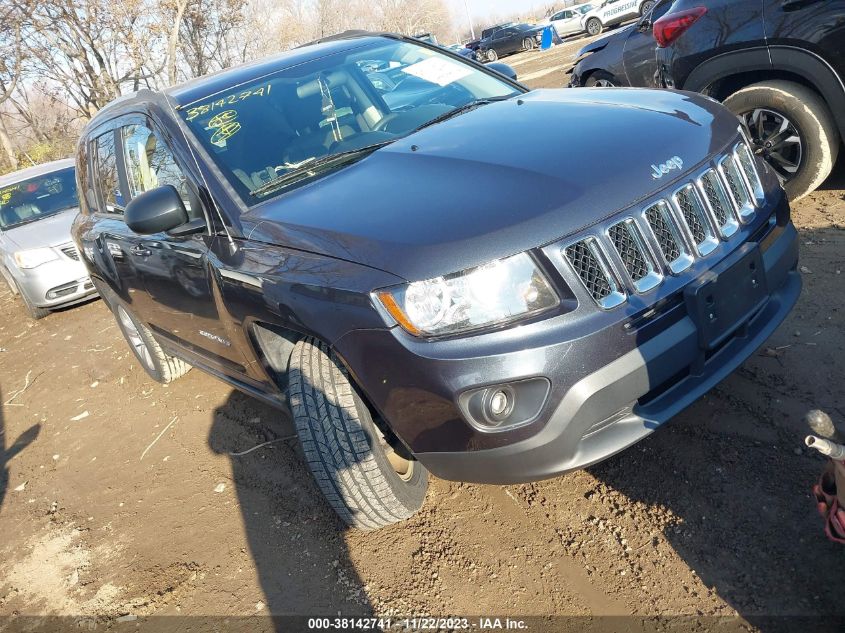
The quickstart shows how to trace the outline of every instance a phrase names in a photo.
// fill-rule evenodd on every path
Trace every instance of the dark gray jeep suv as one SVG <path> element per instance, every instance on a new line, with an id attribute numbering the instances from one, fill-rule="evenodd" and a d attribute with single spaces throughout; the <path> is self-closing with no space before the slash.
<path id="1" fill-rule="evenodd" d="M 273 405 L 290 406 L 309 466 L 332 507 L 350 524 L 369 530 L 410 517 L 424 501 L 428 473 L 454 480 L 506 483 L 549 477 L 603 460 L 646 436 L 716 384 L 759 347 L 790 311 L 800 292 L 796 235 L 785 196 L 770 168 L 750 154 L 736 117 L 710 99 L 682 92 L 633 90 L 533 91 L 442 49 L 399 36 L 359 35 L 326 41 L 156 93 L 143 91 L 108 105 L 88 125 L 79 146 L 77 175 L 83 204 L 73 232 L 93 279 L 143 367 L 154 379 L 168 383 L 194 365 Z M 595 138 L 618 139 L 601 148 Z"/>

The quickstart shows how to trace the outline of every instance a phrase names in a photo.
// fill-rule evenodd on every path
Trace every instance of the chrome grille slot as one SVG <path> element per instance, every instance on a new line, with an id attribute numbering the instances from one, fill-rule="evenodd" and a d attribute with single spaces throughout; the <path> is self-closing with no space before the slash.
<path id="1" fill-rule="evenodd" d="M 751 152 L 745 143 L 739 143 L 736 148 L 735 153 L 747 183 L 756 201 L 762 201 L 764 194 L 762 184 L 756 167 L 754 158 Z"/>
<path id="2" fill-rule="evenodd" d="M 687 268 L 692 262 L 692 257 L 689 255 L 674 221 L 668 204 L 664 201 L 660 201 L 645 210 L 644 216 L 655 237 L 661 253 L 671 271 L 676 274 Z"/>
<path id="3" fill-rule="evenodd" d="M 689 183 L 677 191 L 673 197 L 676 204 L 697 248 L 700 255 L 706 255 L 716 247 L 717 241 L 712 229 L 709 224 L 705 210 L 693 186 Z"/>
<path id="4" fill-rule="evenodd" d="M 728 190 L 740 219 L 744 222 L 748 222 L 753 215 L 754 209 L 749 192 L 735 160 L 733 156 L 727 156 L 720 161 L 720 168 L 728 186 Z"/>
<path id="5" fill-rule="evenodd" d="M 625 296 L 614 279 L 603 257 L 598 244 L 594 238 L 588 238 L 564 248 L 565 257 L 576 273 L 587 291 L 596 302 L 603 308 L 608 309 L 620 304 L 625 300 Z"/>
<path id="6" fill-rule="evenodd" d="M 66 246 L 59 249 L 68 257 L 76 261 L 79 261 L 79 253 L 75 246 Z"/>
<path id="7" fill-rule="evenodd" d="M 732 210 L 732 205 L 724 185 L 715 169 L 710 169 L 701 176 L 699 182 L 705 198 L 710 207 L 716 220 L 720 232 L 724 237 L 728 237 L 737 231 L 738 225 Z"/>
<path id="8" fill-rule="evenodd" d="M 627 219 L 610 227 L 608 231 L 608 236 L 620 258 L 624 268 L 628 274 L 637 292 L 644 292 L 656 286 L 663 277 L 657 273 L 649 255 L 643 239 L 636 225 L 632 219 Z"/>

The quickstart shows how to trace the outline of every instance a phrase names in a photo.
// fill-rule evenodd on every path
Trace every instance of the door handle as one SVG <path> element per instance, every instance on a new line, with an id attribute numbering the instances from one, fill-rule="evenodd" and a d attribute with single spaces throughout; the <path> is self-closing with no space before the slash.
<path id="1" fill-rule="evenodd" d="M 130 249 L 130 252 L 134 255 L 140 257 L 147 257 L 153 254 L 149 249 L 139 245 L 137 245 Z"/>
<path id="2" fill-rule="evenodd" d="M 798 10 L 815 3 L 820 1 L 818 0 L 783 0 L 781 7 L 785 12 Z"/>

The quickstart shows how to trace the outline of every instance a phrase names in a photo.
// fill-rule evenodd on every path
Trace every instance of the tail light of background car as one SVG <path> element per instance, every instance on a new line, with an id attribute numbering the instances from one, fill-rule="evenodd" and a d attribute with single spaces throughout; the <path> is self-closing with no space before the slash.
<path id="1" fill-rule="evenodd" d="M 688 29 L 702 16 L 707 12 L 706 7 L 698 7 L 687 10 L 668 14 L 655 21 L 653 27 L 653 35 L 659 47 L 664 48 L 670 45 Z"/>

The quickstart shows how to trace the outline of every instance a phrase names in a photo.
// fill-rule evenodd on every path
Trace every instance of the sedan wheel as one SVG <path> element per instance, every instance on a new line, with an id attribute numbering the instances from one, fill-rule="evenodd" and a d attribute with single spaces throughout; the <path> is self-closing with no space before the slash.
<path id="1" fill-rule="evenodd" d="M 523 48 L 525 51 L 529 51 L 534 49 L 534 40 L 530 38 L 526 38 L 523 42 Z"/>
<path id="2" fill-rule="evenodd" d="M 589 35 L 594 36 L 600 34 L 602 30 L 602 25 L 600 20 L 596 18 L 590 18 L 586 24 L 586 29 Z"/>
<path id="3" fill-rule="evenodd" d="M 490 62 L 494 62 L 498 60 L 498 55 L 494 49 L 490 49 L 487 53 L 487 61 Z"/>
<path id="4" fill-rule="evenodd" d="M 654 6 L 655 2 L 651 0 L 647 0 L 647 1 L 643 3 L 641 7 L 641 11 L 640 15 L 643 16 L 648 14 Z"/>

